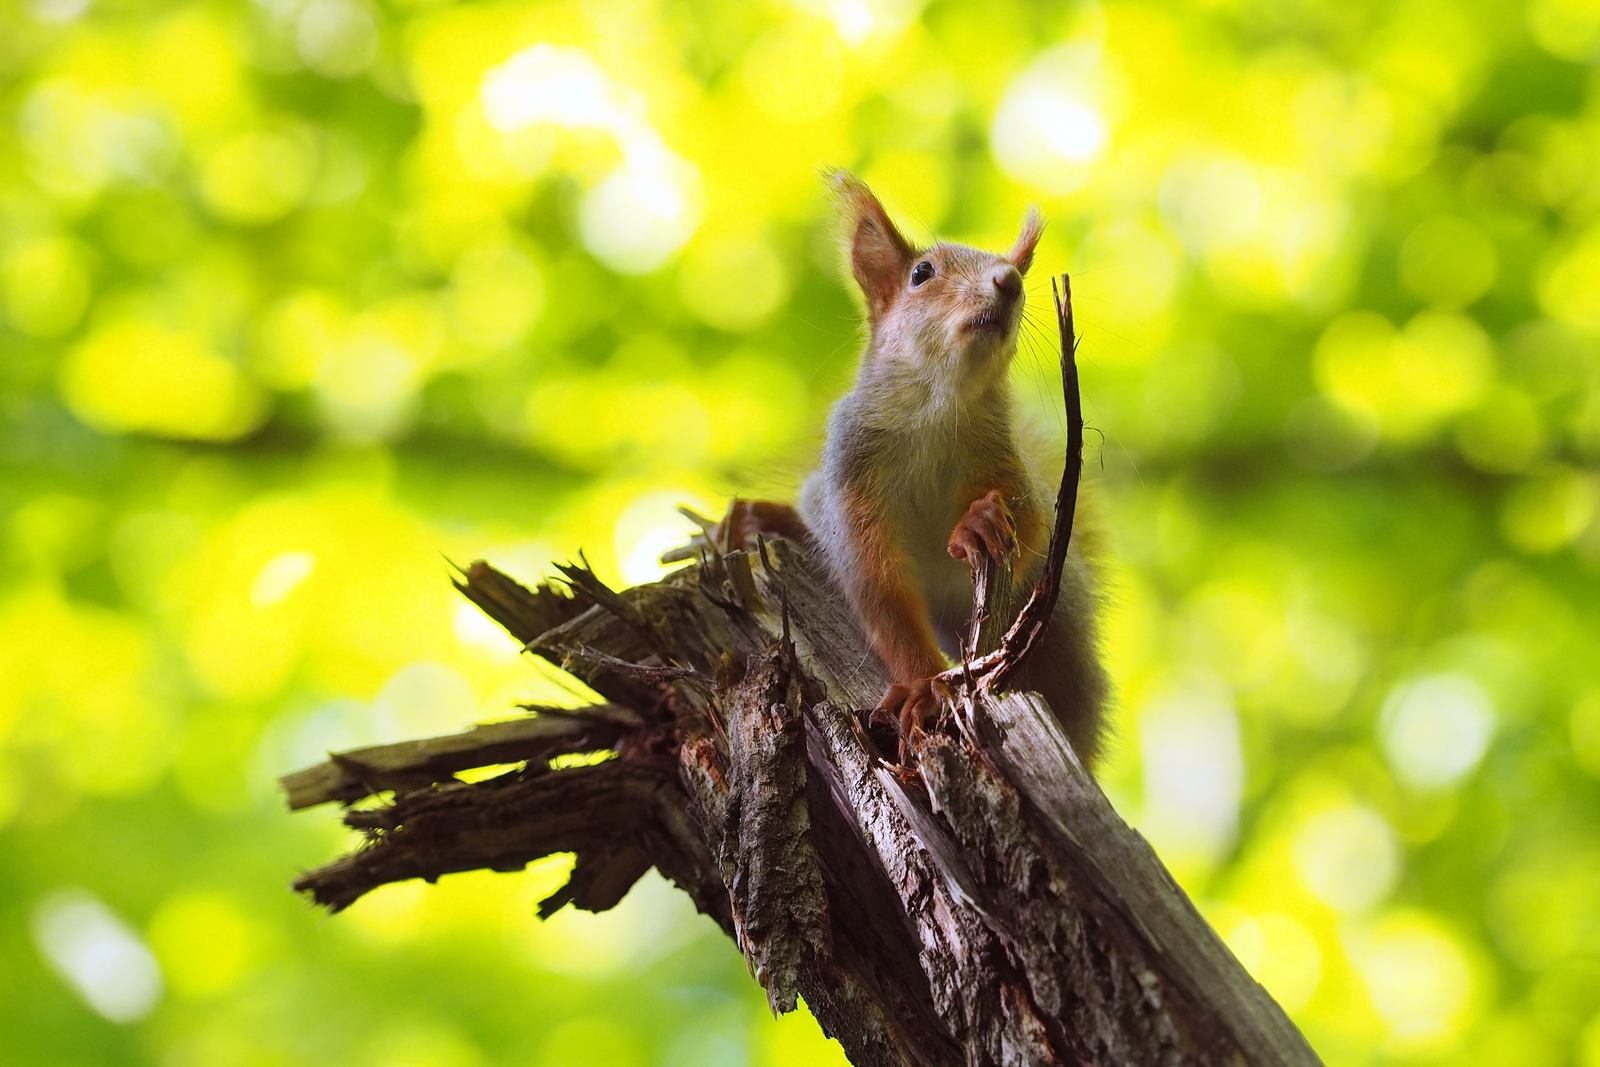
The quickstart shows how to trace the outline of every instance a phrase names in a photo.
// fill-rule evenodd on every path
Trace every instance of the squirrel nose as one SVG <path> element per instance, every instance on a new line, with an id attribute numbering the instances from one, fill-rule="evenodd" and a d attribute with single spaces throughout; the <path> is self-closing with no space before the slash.
<path id="1" fill-rule="evenodd" d="M 1012 264 L 1000 264 L 991 271 L 991 281 L 1004 301 L 1010 302 L 1016 300 L 1021 293 L 1022 279 L 1018 270 Z"/>

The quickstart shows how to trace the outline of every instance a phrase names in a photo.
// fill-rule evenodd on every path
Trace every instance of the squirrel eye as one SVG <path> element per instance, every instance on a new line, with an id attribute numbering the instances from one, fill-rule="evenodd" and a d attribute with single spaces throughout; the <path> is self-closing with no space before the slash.
<path id="1" fill-rule="evenodd" d="M 910 276 L 912 286 L 919 286 L 934 276 L 934 267 L 930 261 L 922 260 L 915 265 Z"/>

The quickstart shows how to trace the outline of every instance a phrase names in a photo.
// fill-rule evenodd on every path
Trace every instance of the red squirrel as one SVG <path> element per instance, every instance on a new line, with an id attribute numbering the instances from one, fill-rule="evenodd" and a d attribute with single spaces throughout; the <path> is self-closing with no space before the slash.
<path id="1" fill-rule="evenodd" d="M 727 542 L 747 542 L 759 531 L 813 540 L 892 679 L 873 714 L 897 722 L 903 740 L 938 706 L 930 678 L 945 669 L 944 654 L 960 657 L 960 636 L 971 615 L 971 568 L 985 552 L 1021 583 L 1031 583 L 1044 558 L 1051 493 L 1024 461 L 1015 438 L 1008 370 L 1015 353 L 1024 299 L 1023 283 L 1044 224 L 1036 210 L 1029 210 L 1011 250 L 1001 255 L 947 242 L 918 250 L 900 233 L 868 186 L 846 172 L 829 175 L 842 212 L 851 271 L 865 299 L 869 337 L 855 385 L 831 410 L 821 465 L 804 483 L 799 509 L 766 501 L 736 501 L 718 534 Z M 1107 681 L 1096 651 L 1096 575 L 1074 536 L 1053 617 L 1014 684 L 1043 694 L 1060 720 L 1079 758 L 1088 766 L 1099 752 Z"/>

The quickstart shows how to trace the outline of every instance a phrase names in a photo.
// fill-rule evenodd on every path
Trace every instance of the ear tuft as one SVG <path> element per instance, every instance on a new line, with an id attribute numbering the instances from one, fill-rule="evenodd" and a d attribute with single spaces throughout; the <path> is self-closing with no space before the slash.
<path id="1" fill-rule="evenodd" d="M 1008 258 L 1021 274 L 1026 274 L 1031 266 L 1037 244 L 1044 228 L 1043 218 L 1036 206 L 1030 206 L 1024 218 L 1021 230 L 1009 254 Z"/>
<path id="2" fill-rule="evenodd" d="M 905 274 L 916 254 L 915 250 L 894 225 L 879 201 L 867 185 L 848 171 L 836 168 L 825 172 L 825 179 L 836 197 L 853 274 L 865 297 L 870 318 L 875 320 L 885 312 L 905 283 Z"/>

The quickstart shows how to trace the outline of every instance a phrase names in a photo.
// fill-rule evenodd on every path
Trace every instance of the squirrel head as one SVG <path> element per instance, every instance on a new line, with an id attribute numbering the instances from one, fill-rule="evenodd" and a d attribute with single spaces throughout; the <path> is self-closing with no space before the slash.
<path id="1" fill-rule="evenodd" d="M 864 295 L 871 338 L 866 367 L 896 378 L 917 377 L 929 384 L 928 398 L 960 401 L 980 398 L 1003 379 L 1016 348 L 1018 326 L 1024 303 L 1023 278 L 1030 266 L 1044 224 L 1036 209 L 1029 209 L 1012 249 L 1002 255 L 959 244 L 941 243 L 920 251 L 904 238 L 866 184 L 843 170 L 828 175 L 840 204 L 852 273 Z"/>

